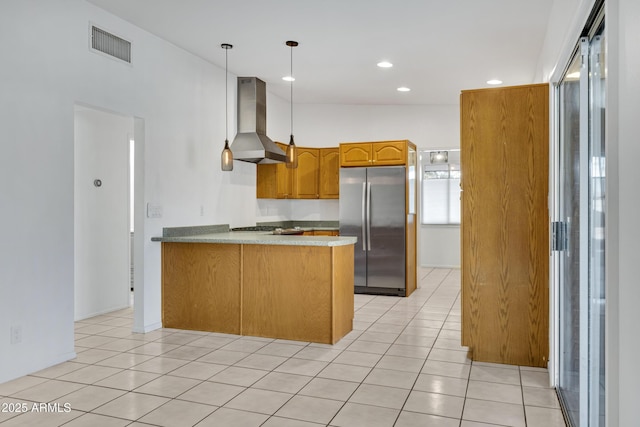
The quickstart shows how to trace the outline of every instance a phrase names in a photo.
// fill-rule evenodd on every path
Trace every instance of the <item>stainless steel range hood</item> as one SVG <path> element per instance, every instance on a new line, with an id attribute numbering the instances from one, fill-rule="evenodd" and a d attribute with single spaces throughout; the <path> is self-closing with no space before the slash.
<path id="1" fill-rule="evenodd" d="M 285 153 L 266 134 L 266 86 L 265 82 L 255 77 L 237 77 L 237 115 L 238 119 L 237 134 L 231 145 L 234 160 L 249 162 L 259 164 L 285 162 Z"/>

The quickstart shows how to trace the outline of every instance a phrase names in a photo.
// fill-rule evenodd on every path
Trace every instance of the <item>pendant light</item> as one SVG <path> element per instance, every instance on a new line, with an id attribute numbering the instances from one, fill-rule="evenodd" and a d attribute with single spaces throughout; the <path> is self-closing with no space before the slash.
<path id="1" fill-rule="evenodd" d="M 233 45 L 226 43 L 221 44 L 221 48 L 225 49 L 225 143 L 224 148 L 221 155 L 221 167 L 222 171 L 233 171 L 233 156 L 232 152 L 229 147 L 228 138 L 228 50 L 232 49 Z"/>
<path id="2" fill-rule="evenodd" d="M 293 48 L 299 45 L 297 41 L 287 41 L 286 45 L 290 47 L 291 53 L 290 68 L 291 66 L 290 75 L 290 109 L 291 113 L 290 134 L 290 139 L 289 144 L 286 151 L 286 168 L 297 168 L 298 164 L 297 153 L 296 147 L 294 142 L 293 129 L 293 81 L 295 80 L 293 77 Z"/>

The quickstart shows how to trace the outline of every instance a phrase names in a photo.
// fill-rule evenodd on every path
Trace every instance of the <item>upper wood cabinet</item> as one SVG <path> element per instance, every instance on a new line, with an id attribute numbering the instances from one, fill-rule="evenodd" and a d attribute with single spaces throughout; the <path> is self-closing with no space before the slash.
<path id="1" fill-rule="evenodd" d="M 319 194 L 321 199 L 328 198 L 339 198 L 339 171 L 340 167 L 339 158 L 339 150 L 336 146 L 335 148 L 323 148 L 319 149 L 320 155 L 319 182 Z"/>
<path id="2" fill-rule="evenodd" d="M 407 147 L 410 141 L 404 140 L 392 141 L 368 142 L 346 143 L 340 144 L 340 167 L 375 166 L 405 165 L 407 161 Z"/>
<path id="3" fill-rule="evenodd" d="M 302 199 L 339 198 L 339 159 L 338 148 L 310 148 L 297 146 L 298 167 L 294 169 L 288 169 L 284 163 L 270 164 L 257 164 L 257 198 L 286 199 Z M 286 152 L 286 144 L 276 143 L 282 149 Z"/>
<path id="4" fill-rule="evenodd" d="M 297 147 L 297 152 L 298 164 L 297 168 L 292 169 L 293 177 L 293 192 L 294 198 L 303 199 L 315 199 L 319 198 L 319 179 L 320 157 L 320 152 L 318 148 L 309 148 Z"/>
<path id="5" fill-rule="evenodd" d="M 285 199 L 294 197 L 293 184 L 293 176 L 292 169 L 286 168 L 285 163 L 277 163 L 273 164 L 261 164 L 257 165 L 257 188 L 256 192 L 257 198 L 270 198 Z M 275 142 L 283 151 L 286 151 L 286 145 L 281 143 Z"/>
<path id="6" fill-rule="evenodd" d="M 340 167 L 357 166 L 369 166 L 372 162 L 373 157 L 372 152 L 372 143 L 345 143 L 340 145 Z"/>
<path id="7" fill-rule="evenodd" d="M 460 99 L 461 123 L 462 221 L 461 226 L 462 248 L 461 270 L 462 288 L 462 344 L 469 347 L 473 361 L 545 367 L 548 361 L 549 235 L 548 199 L 549 137 L 549 88 L 547 84 L 463 91 Z"/>

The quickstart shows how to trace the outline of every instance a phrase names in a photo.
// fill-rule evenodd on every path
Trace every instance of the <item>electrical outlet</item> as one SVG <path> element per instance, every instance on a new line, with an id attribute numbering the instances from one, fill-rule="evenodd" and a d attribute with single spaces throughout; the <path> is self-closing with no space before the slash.
<path id="1" fill-rule="evenodd" d="M 22 326 L 20 325 L 14 325 L 12 326 L 11 327 L 11 335 L 10 340 L 11 344 L 18 344 L 22 342 Z"/>

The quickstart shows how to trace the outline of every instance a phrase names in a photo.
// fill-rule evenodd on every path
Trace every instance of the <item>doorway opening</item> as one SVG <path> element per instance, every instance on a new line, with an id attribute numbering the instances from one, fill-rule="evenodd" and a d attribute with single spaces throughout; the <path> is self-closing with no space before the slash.
<path id="1" fill-rule="evenodd" d="M 141 149 L 135 142 L 136 131 L 143 129 L 143 120 L 89 106 L 76 104 L 74 110 L 74 320 L 79 320 L 127 308 L 133 307 L 133 292 L 135 283 L 141 283 L 142 274 L 133 274 L 137 270 L 141 270 L 142 256 L 135 258 L 134 253 L 143 253 L 142 240 L 135 238 L 134 227 L 138 220 L 137 230 L 142 231 L 142 218 L 137 211 L 135 201 L 142 196 L 142 180 L 135 180 L 135 175 L 140 173 L 135 166 L 143 161 L 143 156 L 135 156 L 135 151 Z"/>

